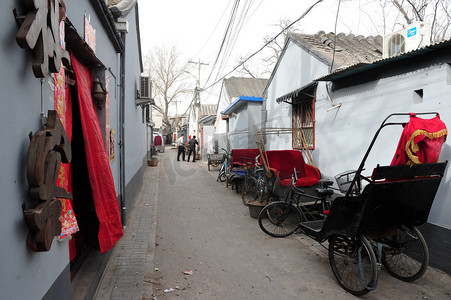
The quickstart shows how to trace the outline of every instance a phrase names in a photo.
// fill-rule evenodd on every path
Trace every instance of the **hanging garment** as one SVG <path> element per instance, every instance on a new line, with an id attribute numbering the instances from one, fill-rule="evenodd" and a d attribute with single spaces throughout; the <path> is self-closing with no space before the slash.
<path id="1" fill-rule="evenodd" d="M 438 161 L 442 145 L 446 139 L 447 133 L 447 128 L 443 121 L 441 121 L 439 115 L 431 119 L 424 119 L 418 118 L 415 114 L 411 113 L 409 122 L 405 126 L 403 131 L 395 154 L 391 163 L 391 165 L 411 165 L 423 163 L 434 163 Z"/>

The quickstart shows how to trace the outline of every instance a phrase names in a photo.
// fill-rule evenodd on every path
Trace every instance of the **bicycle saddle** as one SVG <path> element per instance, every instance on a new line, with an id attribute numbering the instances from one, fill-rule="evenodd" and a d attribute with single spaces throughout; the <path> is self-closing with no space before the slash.
<path id="1" fill-rule="evenodd" d="M 332 189 L 322 188 L 316 188 L 315 191 L 319 197 L 323 197 L 330 196 L 334 194 L 334 191 Z"/>

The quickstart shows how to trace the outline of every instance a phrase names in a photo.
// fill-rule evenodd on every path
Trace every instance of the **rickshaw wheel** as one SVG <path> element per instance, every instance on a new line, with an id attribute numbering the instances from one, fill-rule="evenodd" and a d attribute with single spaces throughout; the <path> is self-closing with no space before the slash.
<path id="1" fill-rule="evenodd" d="M 301 220 L 301 214 L 297 208 L 293 205 L 289 203 L 282 201 L 276 201 L 278 202 L 273 202 L 264 207 L 259 214 L 258 219 L 258 223 L 262 231 L 269 235 L 273 237 L 284 237 L 288 236 L 292 234 L 299 228 L 299 224 Z"/>
<path id="2" fill-rule="evenodd" d="M 396 236 L 381 239 L 384 249 L 382 258 L 382 262 L 384 266 L 391 275 L 401 280 L 410 282 L 420 278 L 426 271 L 429 261 L 429 253 L 428 248 L 423 236 L 417 228 L 413 226 L 411 227 L 401 226 L 397 231 Z"/>
<path id="3" fill-rule="evenodd" d="M 341 236 L 332 236 L 329 240 L 329 262 L 333 272 L 339 284 L 347 291 L 354 295 L 358 296 L 366 294 L 374 288 L 377 281 L 378 275 L 377 263 L 375 254 L 368 240 L 363 236 L 356 238 Z"/>

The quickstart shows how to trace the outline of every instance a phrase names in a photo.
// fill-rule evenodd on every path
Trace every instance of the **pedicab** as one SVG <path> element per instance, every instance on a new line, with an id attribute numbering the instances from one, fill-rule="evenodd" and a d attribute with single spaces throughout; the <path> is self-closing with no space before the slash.
<path id="1" fill-rule="evenodd" d="M 345 194 L 334 199 L 325 219 L 308 220 L 304 217 L 299 224 L 299 229 L 309 237 L 320 243 L 328 241 L 328 252 L 331 269 L 340 286 L 349 292 L 357 296 L 366 294 L 376 288 L 382 264 L 393 277 L 409 282 L 419 279 L 426 271 L 429 260 L 429 251 L 424 238 L 417 228 L 427 221 L 433 202 L 446 168 L 447 162 L 437 162 L 442 144 L 446 138 L 447 130 L 438 113 L 396 113 L 390 115 L 383 121 L 372 140 L 357 170 L 340 179 L 349 178 L 339 183 L 347 187 Z M 390 166 L 375 166 L 371 176 L 362 176 L 368 156 L 381 130 L 387 126 L 403 126 L 404 128 L 396 153 Z M 266 211 L 267 217 L 273 221 L 282 224 L 293 211 L 300 213 L 294 205 L 284 210 Z M 410 116 L 409 122 L 387 122 L 392 116 Z M 435 114 L 433 119 L 422 119 L 417 116 Z"/>

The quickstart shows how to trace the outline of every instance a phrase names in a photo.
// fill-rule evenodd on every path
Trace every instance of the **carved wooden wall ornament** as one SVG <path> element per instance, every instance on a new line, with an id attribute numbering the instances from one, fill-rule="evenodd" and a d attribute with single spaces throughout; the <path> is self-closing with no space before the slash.
<path id="1" fill-rule="evenodd" d="M 32 67 L 35 77 L 40 78 L 44 78 L 50 73 L 55 73 L 59 71 L 61 64 L 61 60 L 67 66 L 69 66 L 70 58 L 68 52 L 61 47 L 60 36 L 60 22 L 65 13 L 65 3 L 61 0 L 23 0 L 27 11 L 25 19 L 16 35 L 16 40 L 20 47 L 32 50 L 34 57 L 34 61 Z"/>
<path id="2" fill-rule="evenodd" d="M 68 163 L 71 161 L 71 147 L 69 139 L 65 131 L 58 115 L 55 110 L 48 111 L 48 121 L 45 129 L 34 134 L 32 138 L 28 154 L 27 169 L 27 178 L 30 185 L 30 194 L 32 198 L 40 202 L 35 208 L 29 209 L 24 209 L 24 218 L 29 228 L 28 241 L 28 245 L 32 251 L 49 251 L 53 238 L 61 233 L 61 223 L 58 218 L 61 214 L 62 207 L 61 202 L 58 198 L 72 199 L 72 195 L 62 188 L 57 186 L 56 183 L 60 168 L 61 162 Z"/>

